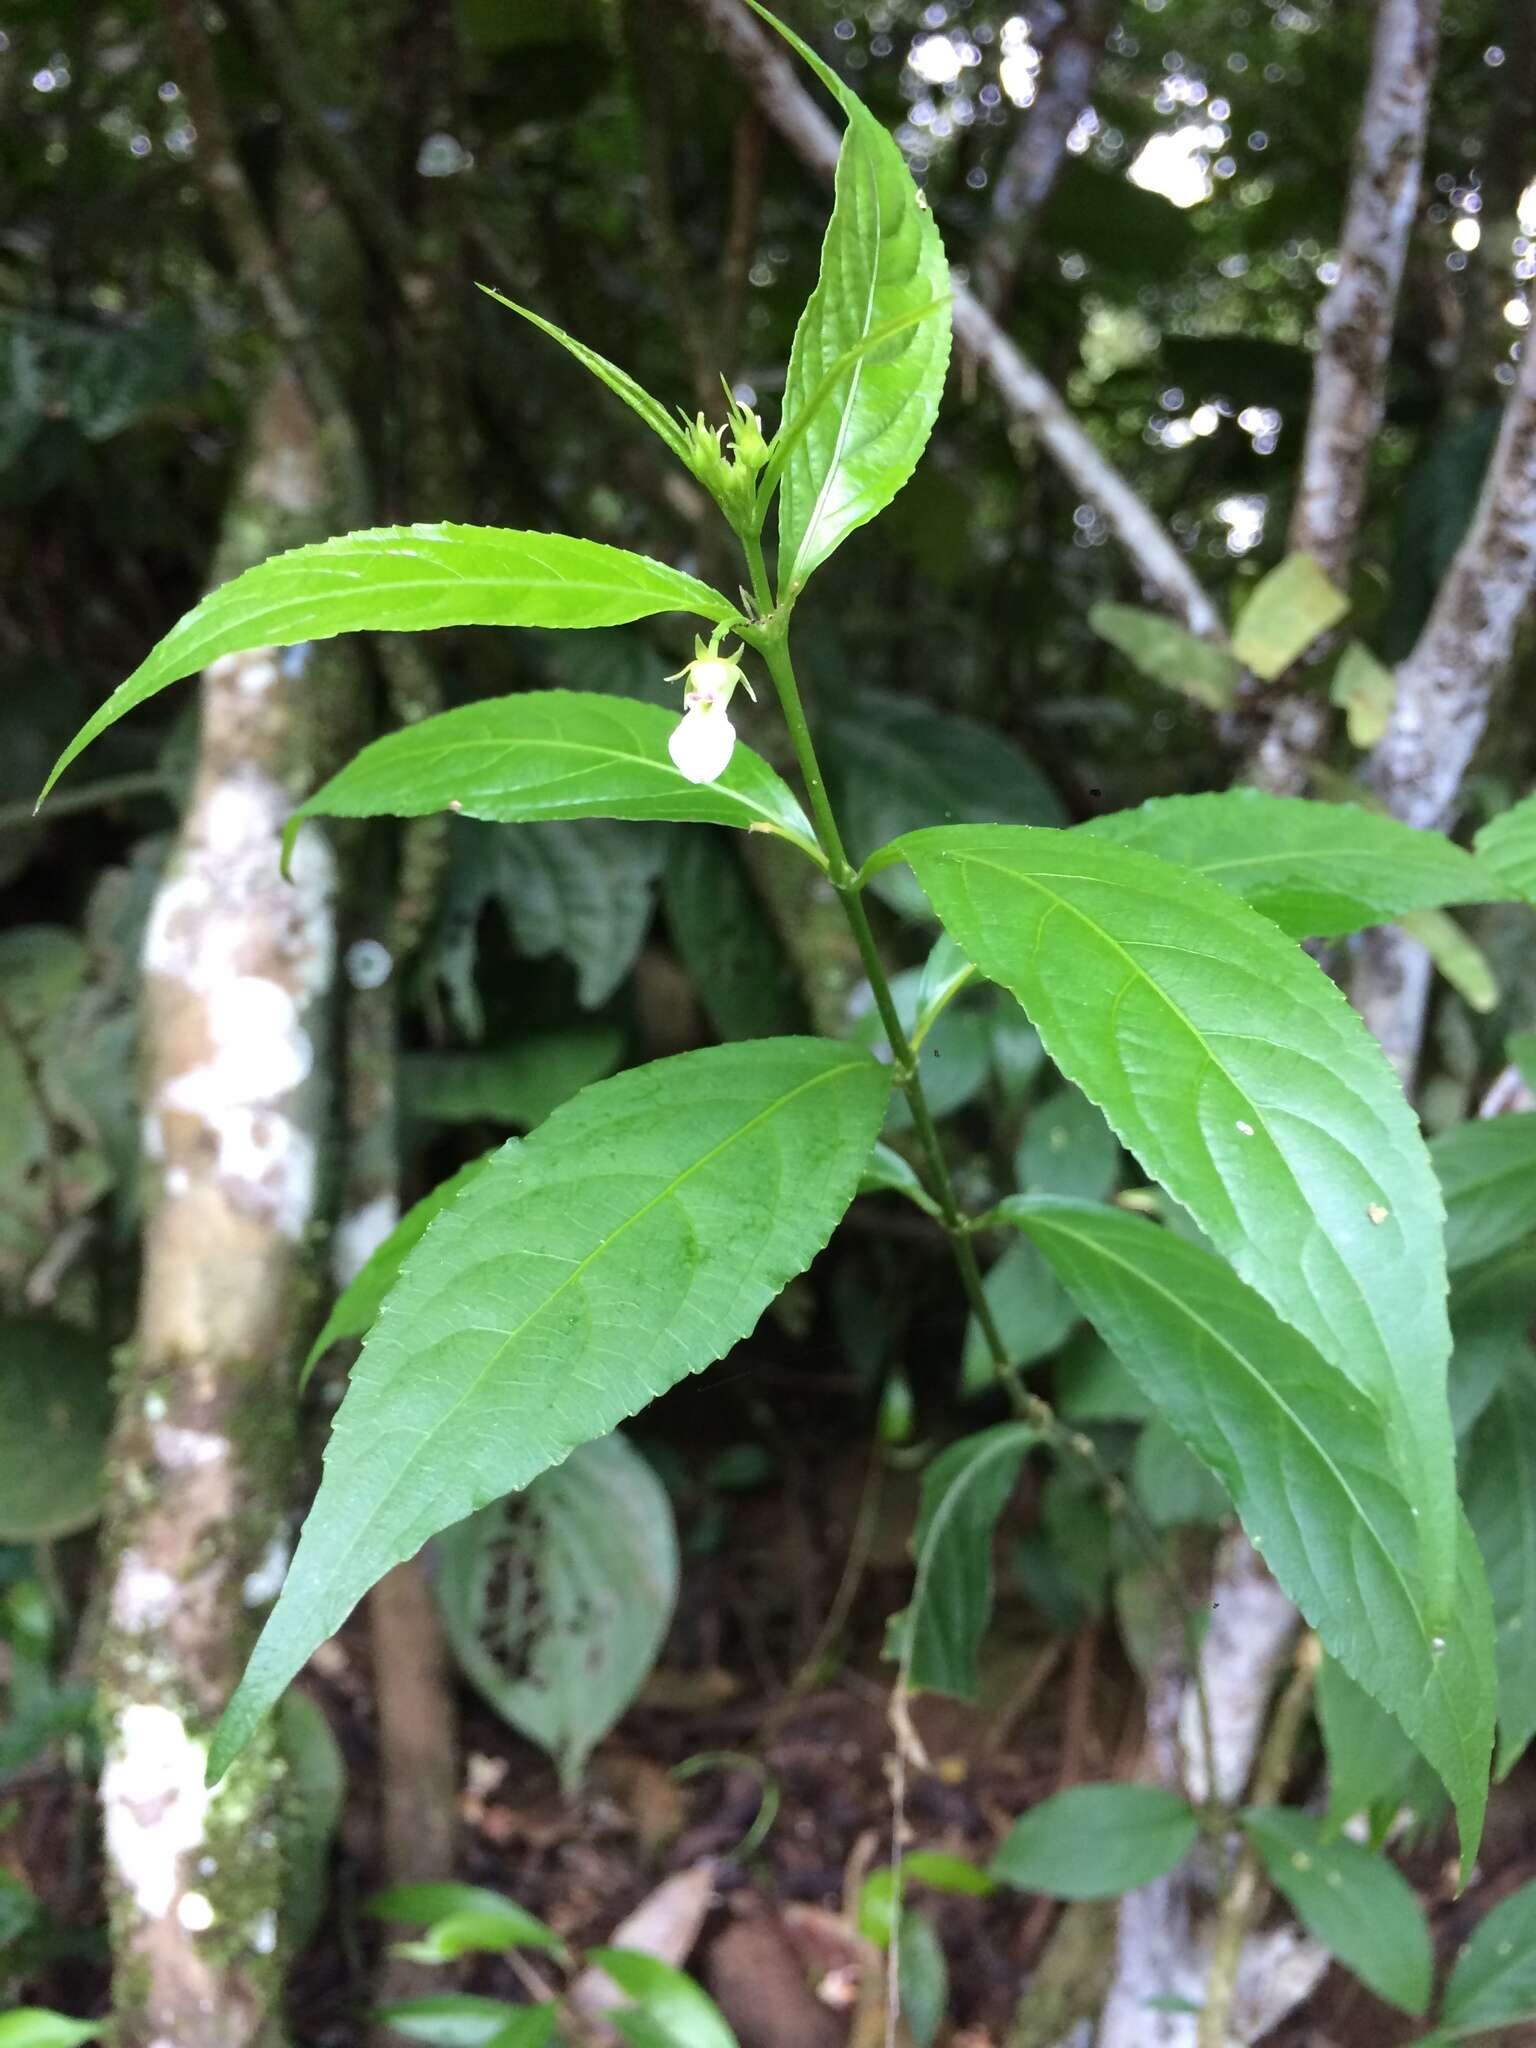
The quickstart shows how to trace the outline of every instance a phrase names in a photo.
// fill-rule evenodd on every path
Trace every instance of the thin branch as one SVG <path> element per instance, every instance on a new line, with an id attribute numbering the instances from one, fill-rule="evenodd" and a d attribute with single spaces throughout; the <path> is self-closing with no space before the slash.
<path id="1" fill-rule="evenodd" d="M 1143 579 L 1173 615 L 1200 637 L 1220 638 L 1222 630 L 1217 610 L 1164 526 L 1112 463 L 1101 453 L 1055 391 L 991 317 L 966 285 L 954 285 L 953 316 L 956 339 L 985 368 L 1007 411 L 1033 428 L 1055 461 L 1086 500 L 1094 504 L 1126 550 Z M 688 0 L 688 5 L 768 121 L 812 169 L 829 182 L 834 173 L 839 144 L 837 130 L 800 83 L 788 52 L 755 23 L 739 0 Z"/>
<path id="2" fill-rule="evenodd" d="M 1361 525 L 1372 452 L 1381 423 L 1396 307 L 1418 198 L 1428 109 L 1437 53 L 1440 0 L 1381 0 L 1339 248 L 1337 279 L 1322 305 L 1311 402 L 1287 543 L 1288 551 L 1313 554 L 1335 584 L 1347 589 Z M 1280 700 L 1256 754 L 1251 778 L 1274 793 L 1300 793 L 1310 763 L 1327 739 L 1330 723 L 1328 708 L 1316 693 L 1298 689 Z"/>
<path id="3" fill-rule="evenodd" d="M 727 231 L 721 259 L 719 333 L 721 365 L 728 376 L 736 375 L 740 367 L 738 359 L 742 345 L 747 292 L 761 209 L 765 124 L 754 106 L 741 110 L 733 126 L 731 190 Z"/>
<path id="4" fill-rule="evenodd" d="M 994 185 L 989 225 L 978 246 L 975 259 L 977 297 L 999 321 L 1007 320 L 1017 279 L 1024 238 L 1054 186 L 1072 129 L 1087 104 L 1104 50 L 1106 29 L 1103 0 L 1073 0 L 1047 46 L 1037 96 L 1010 144 Z"/>
<path id="5" fill-rule="evenodd" d="M 1387 728 L 1369 763 L 1368 779 L 1393 815 L 1420 829 L 1442 829 L 1452 817 L 1464 775 L 1486 729 L 1492 693 L 1509 661 L 1517 628 L 1536 586 L 1536 344 L 1527 342 L 1473 519 L 1444 579 L 1417 644 L 1398 670 L 1396 701 Z M 1358 950 L 1352 995 L 1406 1083 L 1418 1062 L 1431 976 L 1424 951 L 1397 926 L 1366 933 Z"/>

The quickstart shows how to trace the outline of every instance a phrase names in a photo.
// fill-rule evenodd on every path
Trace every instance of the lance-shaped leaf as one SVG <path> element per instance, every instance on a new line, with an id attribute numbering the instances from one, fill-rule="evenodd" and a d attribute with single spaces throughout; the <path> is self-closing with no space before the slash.
<path id="1" fill-rule="evenodd" d="M 892 333 L 889 342 L 851 359 L 825 391 L 829 372 L 885 323 L 948 299 L 948 274 L 938 230 L 892 137 L 862 103 L 797 37 L 757 6 L 839 100 L 848 123 L 838 163 L 833 211 L 823 246 L 820 276 L 793 338 L 782 416 L 790 426 L 807 413 L 779 483 L 779 596 L 791 596 L 851 531 L 881 512 L 916 468 L 936 417 L 951 345 L 948 303 Z"/>
<path id="2" fill-rule="evenodd" d="M 1528 1883 L 1494 1907 L 1480 1922 L 1456 1963 L 1446 1987 L 1437 2039 L 1459 2040 L 1536 2016 L 1536 1883 Z"/>
<path id="3" fill-rule="evenodd" d="M 358 532 L 273 556 L 212 591 L 168 633 L 82 728 L 57 761 L 43 793 L 95 737 L 154 693 L 228 655 L 255 648 L 286 647 L 360 630 L 402 632 L 473 625 L 572 628 L 614 626 L 659 613 L 682 611 L 725 624 L 737 616 L 737 607 L 701 581 L 655 560 L 614 547 L 569 536 L 453 524 L 420 524 Z"/>
<path id="4" fill-rule="evenodd" d="M 1213 710 L 1224 711 L 1230 706 L 1242 681 L 1242 667 L 1222 646 L 1200 639 L 1161 614 L 1136 606 L 1101 601 L 1090 608 L 1087 621 L 1091 629 L 1128 658 L 1143 675 Z"/>
<path id="5" fill-rule="evenodd" d="M 1431 1142 L 1430 1152 L 1444 1195 L 1447 1215 L 1446 1256 L 1453 1271 L 1486 1259 L 1536 1229 L 1536 1112 L 1524 1112 L 1471 1121 L 1446 1131 Z"/>
<path id="6" fill-rule="evenodd" d="M 1099 1784 L 1073 1787 L 1044 1800 L 1019 1819 L 993 1858 L 992 1876 L 1013 1887 L 1054 1897 L 1077 1899 L 1113 1897 L 1158 1878 L 1179 1863 L 1196 1842 L 1199 1821 L 1187 1801 L 1157 1785 Z"/>
<path id="7" fill-rule="evenodd" d="M 992 1544 L 996 1523 L 1017 1479 L 1023 1457 L 1036 1440 L 1036 1432 L 1022 1423 L 1007 1423 L 964 1438 L 939 1455 L 924 1473 L 919 1518 L 913 1541 L 917 1567 L 911 1605 L 897 1625 L 903 1683 L 919 1690 L 932 1690 L 970 1699 L 976 1697 L 978 1649 L 991 1615 L 993 1598 Z"/>
<path id="8" fill-rule="evenodd" d="M 460 707 L 386 735 L 366 747 L 298 810 L 287 828 L 289 846 L 302 820 L 315 816 L 417 816 L 442 810 L 500 824 L 600 818 L 720 824 L 775 832 L 821 860 L 810 825 L 791 791 L 761 757 L 739 742 L 724 773 L 714 783 L 694 784 L 676 770 L 666 746 L 677 717 L 655 705 L 583 692 L 553 690 L 520 694 Z"/>
<path id="9" fill-rule="evenodd" d="M 658 401 L 629 374 L 546 318 L 510 299 L 492 287 L 481 283 L 478 288 L 494 301 L 523 318 L 566 349 L 584 367 L 634 411 L 680 461 L 686 462 L 686 440 L 676 421 Z"/>
<path id="10" fill-rule="evenodd" d="M 1135 809 L 1098 818 L 1076 829 L 1195 869 L 1238 894 L 1294 938 L 1342 936 L 1420 909 L 1501 898 L 1510 894 L 1477 860 L 1438 833 L 1413 829 L 1390 817 L 1347 804 L 1324 804 L 1243 788 L 1222 793 L 1155 799 Z"/>
<path id="11" fill-rule="evenodd" d="M 890 1077 L 867 1053 L 828 1041 L 784 1038 L 709 1049 L 635 1069 L 585 1089 L 530 1135 L 500 1151 L 426 1230 L 369 1334 L 333 1428 L 322 1483 L 282 1594 L 219 1731 L 209 1768 L 217 1778 L 312 1650 L 333 1633 L 370 1585 L 440 1530 L 536 1477 L 747 1336 L 771 1299 L 819 1250 L 851 1200 L 885 1114 Z"/>
<path id="12" fill-rule="evenodd" d="M 1079 833 L 1024 827 L 954 827 L 909 833 L 875 858 L 907 860 L 946 927 L 983 973 L 1016 995 L 1056 1064 L 1101 1110 L 1126 1145 L 1251 1284 L 1377 1405 L 1402 1483 L 1415 1502 L 1430 1605 L 1443 1618 L 1454 1597 L 1457 1539 L 1453 1443 L 1445 1389 L 1449 1339 L 1440 1195 L 1416 1121 L 1384 1056 L 1335 986 L 1275 926 L 1207 877 Z"/>
<path id="13" fill-rule="evenodd" d="M 1487 1587 L 1471 1532 L 1457 1521 L 1459 1588 L 1447 1621 L 1436 1622 L 1417 1561 L 1418 1498 L 1407 1493 L 1386 1452 L 1381 1416 L 1373 1405 L 1213 1254 L 1124 1210 L 1051 1198 L 1014 1199 L 998 1212 L 1026 1232 L 1167 1423 L 1228 1488 L 1251 1540 L 1343 1670 L 1396 1719 L 1443 1778 L 1457 1806 L 1465 1864 L 1475 1853 L 1485 1797 L 1494 1697 L 1492 1628 Z"/>
<path id="14" fill-rule="evenodd" d="M 1509 890 L 1531 902 L 1536 902 L 1536 794 L 1532 794 L 1479 830 L 1474 843 L 1477 857 Z"/>
<path id="15" fill-rule="evenodd" d="M 1265 680 L 1275 679 L 1321 635 L 1337 624 L 1349 611 L 1349 600 L 1333 585 L 1315 558 L 1303 552 L 1288 556 L 1258 582 L 1232 629 L 1232 651 L 1237 660 Z"/>

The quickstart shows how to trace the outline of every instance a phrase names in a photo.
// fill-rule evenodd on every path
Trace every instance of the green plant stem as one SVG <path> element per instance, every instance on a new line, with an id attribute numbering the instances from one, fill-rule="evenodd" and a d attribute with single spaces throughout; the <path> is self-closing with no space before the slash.
<path id="1" fill-rule="evenodd" d="M 1225 2048 L 1241 1952 L 1263 1890 L 1262 1865 L 1250 1841 L 1245 1836 L 1237 1860 L 1219 1905 L 1206 1993 L 1198 2026 L 1197 2048 Z M 1262 1807 L 1276 1804 L 1282 1795 L 1311 1696 L 1322 1651 L 1316 1635 L 1307 1633 L 1298 1645 L 1293 1673 L 1275 1709 L 1253 1778 L 1251 1804 Z"/>
<path id="2" fill-rule="evenodd" d="M 828 877 L 848 920 L 893 1057 L 893 1070 L 907 1100 L 931 1193 L 937 1202 L 967 1301 L 1016 1416 L 1033 1427 L 1056 1453 L 1084 1465 L 1113 1508 L 1123 1514 L 1180 1615 L 1197 1702 L 1208 1802 L 1216 1802 L 1215 1746 L 1209 1704 L 1201 1669 L 1198 1621 L 1157 1536 L 1128 1490 L 1103 1464 L 1090 1438 L 1065 1428 L 1049 1403 L 1029 1389 L 1011 1356 L 986 1295 L 974 1245 L 974 1221 L 962 1212 L 924 1090 L 914 1048 L 898 1013 L 864 904 L 857 874 L 849 862 L 816 753 L 789 650 L 787 612 L 775 611 L 760 538 L 750 533 L 742 537 L 762 628 L 752 637 L 769 670 L 807 792 L 816 834 L 827 862 Z"/>

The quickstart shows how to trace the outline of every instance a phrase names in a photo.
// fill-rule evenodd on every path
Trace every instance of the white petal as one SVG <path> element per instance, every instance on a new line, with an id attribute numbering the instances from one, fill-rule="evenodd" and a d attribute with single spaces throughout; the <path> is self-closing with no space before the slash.
<path id="1" fill-rule="evenodd" d="M 723 773 L 732 755 L 736 738 L 734 727 L 722 709 L 689 709 L 669 737 L 668 747 L 673 763 L 688 780 L 700 784 L 713 782 Z"/>

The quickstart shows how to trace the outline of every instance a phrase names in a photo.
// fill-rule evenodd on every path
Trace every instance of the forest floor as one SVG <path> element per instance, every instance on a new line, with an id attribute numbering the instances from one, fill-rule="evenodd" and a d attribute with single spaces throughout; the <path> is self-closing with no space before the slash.
<path id="1" fill-rule="evenodd" d="M 888 1665 L 880 1656 L 886 1622 L 908 1597 L 915 1480 L 887 1469 L 874 1492 L 867 1450 L 786 1434 L 781 1420 L 769 1474 L 755 1489 L 685 1503 L 683 1597 L 664 1655 L 638 1702 L 592 1757 L 579 1794 L 563 1797 L 552 1764 L 461 1687 L 458 1878 L 499 1890 L 545 1920 L 575 1948 L 605 1942 L 647 1898 L 707 1909 L 688 1966 L 712 1988 L 746 2048 L 868 2048 L 879 1964 L 851 1931 L 859 1883 L 889 1856 L 893 1817 Z M 977 1705 L 923 1698 L 913 1716 L 931 1767 L 906 1773 L 906 1845 L 987 1863 L 1018 1814 L 1064 1785 L 1131 1774 L 1142 1738 L 1140 1689 L 1108 1623 L 1054 1637 L 1004 1578 Z M 357 2048 L 365 2039 L 381 1930 L 361 1909 L 380 1877 L 377 1770 L 366 1628 L 355 1618 L 301 1681 L 324 1711 L 345 1757 L 350 1785 L 322 1923 L 291 1976 L 290 2037 L 305 2048 Z M 910 1895 L 940 1934 L 949 1967 L 950 2015 L 940 2048 L 1007 2048 L 1015 2006 L 1069 1908 L 1003 1891 L 980 1898 L 917 1889 Z M 1495 1792 L 1476 1883 L 1458 1902 L 1450 1834 L 1412 1848 L 1402 1863 L 1429 1911 L 1442 1974 L 1482 1913 L 1536 1873 L 1536 1770 L 1529 1761 Z M 92 1828 L 88 1788 L 51 1773 L 20 1793 L 5 1859 L 47 1900 L 89 1899 Z M 1336 1968 L 1273 2041 L 1275 2048 L 1397 2048 L 1423 2032 Z M 435 1972 L 430 1988 L 523 1998 L 529 1980 L 495 1957 Z M 103 1991 L 99 1966 L 68 1964 L 38 1990 L 81 2012 Z M 779 1802 L 767 1834 L 742 1855 L 767 1783 Z M 1088 1936 L 1102 1963 L 1113 1935 L 1108 1908 Z M 1535 2025 L 1497 2037 L 1503 2048 L 1536 2048 Z M 1303 1756 L 1292 1796 L 1306 1799 L 1318 1766 Z M 847 1616 L 835 1641 L 825 1627 L 842 1596 Z M 672 1443 L 688 1413 L 665 1416 Z"/>

